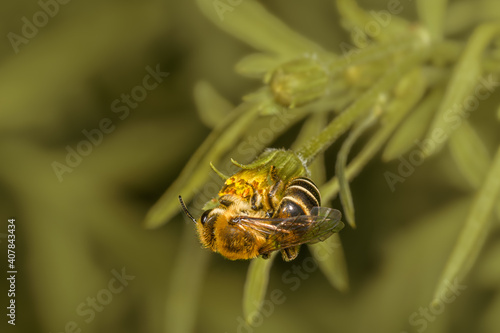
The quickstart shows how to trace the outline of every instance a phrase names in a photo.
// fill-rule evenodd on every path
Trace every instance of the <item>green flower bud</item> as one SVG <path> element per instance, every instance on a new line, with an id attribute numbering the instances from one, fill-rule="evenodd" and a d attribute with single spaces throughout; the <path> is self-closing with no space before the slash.
<path id="1" fill-rule="evenodd" d="M 276 102 L 284 106 L 291 108 L 300 106 L 320 98 L 326 94 L 329 81 L 329 77 L 327 69 L 323 67 L 319 61 L 311 58 L 300 58 L 286 63 L 268 74 L 264 80 L 270 87 Z"/>

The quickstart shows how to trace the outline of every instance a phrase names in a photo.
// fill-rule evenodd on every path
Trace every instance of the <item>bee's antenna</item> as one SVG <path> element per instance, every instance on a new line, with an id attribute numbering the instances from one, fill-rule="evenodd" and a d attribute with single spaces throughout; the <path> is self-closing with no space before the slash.
<path id="1" fill-rule="evenodd" d="M 188 217 L 195 223 L 196 223 L 196 220 L 191 214 L 188 210 L 181 196 L 179 194 L 179 200 L 183 210 Z"/>

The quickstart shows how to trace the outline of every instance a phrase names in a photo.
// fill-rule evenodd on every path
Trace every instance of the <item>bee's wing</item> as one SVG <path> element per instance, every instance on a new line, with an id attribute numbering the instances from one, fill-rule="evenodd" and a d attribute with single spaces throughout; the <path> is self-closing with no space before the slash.
<path id="1" fill-rule="evenodd" d="M 311 211 L 311 215 L 303 215 L 280 219 L 274 219 L 258 218 L 242 216 L 238 217 L 236 222 L 245 228 L 250 228 L 266 235 L 267 239 L 266 245 L 261 249 L 261 253 L 265 253 L 299 245 L 306 243 L 314 243 L 325 240 L 334 233 L 340 231 L 344 225 L 341 221 L 341 212 L 335 209 L 320 207 L 314 207 Z"/>

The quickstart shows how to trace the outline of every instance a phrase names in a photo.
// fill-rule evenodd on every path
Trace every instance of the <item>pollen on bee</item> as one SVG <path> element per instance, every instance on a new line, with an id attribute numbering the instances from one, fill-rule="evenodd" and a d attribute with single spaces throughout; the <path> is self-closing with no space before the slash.
<path id="1" fill-rule="evenodd" d="M 226 194 L 235 194 L 236 192 L 234 188 L 226 188 L 224 189 L 219 192 L 219 196 L 222 196 Z"/>

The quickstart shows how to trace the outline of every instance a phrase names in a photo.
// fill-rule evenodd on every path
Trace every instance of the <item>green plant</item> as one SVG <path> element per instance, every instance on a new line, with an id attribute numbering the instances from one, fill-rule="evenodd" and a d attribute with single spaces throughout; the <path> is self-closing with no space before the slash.
<path id="1" fill-rule="evenodd" d="M 491 97 L 496 87 L 500 65 L 498 42 L 500 35 L 500 21 L 481 22 L 481 16 L 472 21 L 460 20 L 451 14 L 477 5 L 465 3 L 447 5 L 446 1 L 417 1 L 418 23 L 414 24 L 388 12 L 389 22 L 376 33 L 364 29 L 374 22 L 374 17 L 351 0 L 336 0 L 344 28 L 362 33 L 350 43 L 341 43 L 339 55 L 329 51 L 293 31 L 254 1 L 243 1 L 229 12 L 216 11 L 212 1 L 198 0 L 198 5 L 205 15 L 221 28 L 259 51 L 243 58 L 235 67 L 244 76 L 261 79 L 264 85 L 254 93 L 244 97 L 242 103 L 234 108 L 207 83 L 201 83 L 196 87 L 195 96 L 201 118 L 214 130 L 192 157 L 178 178 L 150 211 L 145 221 L 146 227 L 157 228 L 179 212 L 177 198 L 180 192 L 187 201 L 196 197 L 198 190 L 209 180 L 208 165 L 212 163 L 225 171 L 232 171 L 220 166 L 231 157 L 244 163 L 252 160 L 279 135 L 304 120 L 300 134 L 291 148 L 310 168 L 313 176 L 319 183 L 324 202 L 329 202 L 339 194 L 347 222 L 355 228 L 354 206 L 349 183 L 382 150 L 382 160 L 389 162 L 416 150 L 416 141 L 426 143 L 426 149 L 422 149 L 418 164 L 433 156 L 443 154 L 442 148 L 448 145 L 453 166 L 467 183 L 468 189 L 474 197 L 462 230 L 435 289 L 434 300 L 439 300 L 446 291 L 448 281 L 462 280 L 474 262 L 492 226 L 492 216 L 500 217 L 499 199 L 500 185 L 500 147 L 496 141 L 486 143 L 468 118 L 478 106 L 471 103 Z M 264 298 L 272 260 L 255 259 L 250 264 L 243 303 L 246 320 L 250 322 L 252 313 L 258 310 Z M 339 239 L 336 235 L 328 240 L 332 244 L 319 244 L 313 246 L 332 246 L 337 250 L 317 263 L 333 286 L 343 291 L 348 289 L 347 269 Z M 274 130 L 272 136 L 255 141 L 249 153 L 241 154 L 247 136 L 256 133 L 274 118 L 285 116 L 290 120 Z M 323 152 L 347 133 L 338 154 L 334 177 L 326 181 Z M 406 177 L 386 172 L 385 177 L 392 191 Z M 359 139 L 364 145 L 349 162 L 348 156 L 352 147 Z M 197 301 L 173 299 L 172 304 L 184 303 L 186 307 L 194 307 Z M 482 80 L 492 82 L 491 86 L 481 88 Z M 187 265 L 179 258 L 180 272 Z M 500 5 L 487 3 L 500 13 Z M 489 122 L 498 127 L 491 112 Z M 492 158 L 489 152 L 493 147 L 497 151 Z M 191 243 L 183 250 L 190 254 Z M 327 117 L 332 114 L 334 119 L 327 123 Z M 187 227 L 185 233 L 195 232 Z"/>

